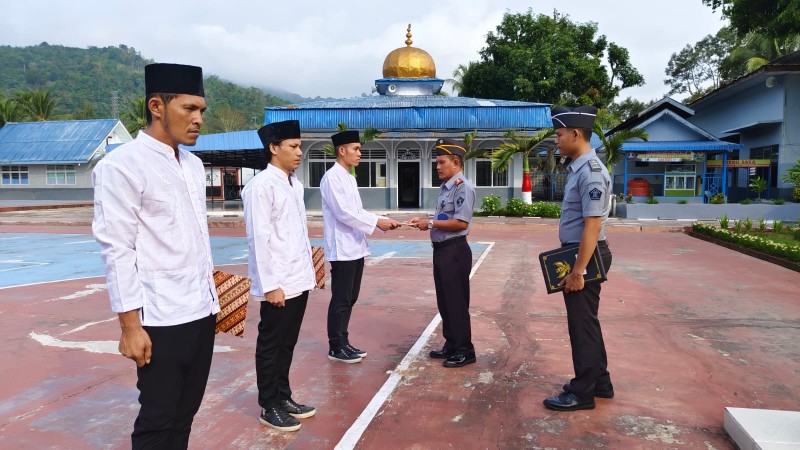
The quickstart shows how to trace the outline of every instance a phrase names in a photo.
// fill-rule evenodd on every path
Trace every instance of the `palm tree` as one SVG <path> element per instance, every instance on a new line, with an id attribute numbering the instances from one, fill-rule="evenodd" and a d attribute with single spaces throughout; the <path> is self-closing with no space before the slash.
<path id="1" fill-rule="evenodd" d="M 0 99 L 0 129 L 8 122 L 18 122 L 24 120 L 25 114 L 18 102 L 13 99 L 8 99 L 4 100 Z"/>
<path id="2" fill-rule="evenodd" d="M 767 64 L 771 61 L 791 53 L 800 49 L 800 34 L 787 36 L 782 38 L 774 38 L 751 32 L 744 37 L 740 45 L 732 51 L 725 61 L 725 63 L 737 76 L 745 73 L 749 73 L 757 70 Z"/>
<path id="3" fill-rule="evenodd" d="M 507 170 L 514 155 L 519 154 L 522 156 L 523 166 L 523 175 L 522 192 L 523 200 L 530 205 L 531 201 L 531 189 L 529 155 L 540 144 L 546 140 L 556 132 L 553 128 L 546 128 L 538 131 L 533 136 L 522 136 L 518 135 L 513 131 L 508 132 L 505 136 L 510 142 L 503 143 L 496 152 L 492 153 L 492 171 L 497 172 L 503 172 Z"/>
<path id="4" fill-rule="evenodd" d="M 382 135 L 380 131 L 372 127 L 368 127 L 360 135 L 360 143 L 363 145 L 376 139 Z M 323 150 L 329 155 L 335 157 L 336 155 L 336 150 L 330 142 L 323 145 Z M 347 131 L 348 127 L 345 123 L 340 122 L 337 127 L 337 131 L 340 132 Z M 356 176 L 355 167 L 350 167 L 350 173 L 354 176 Z"/>
<path id="5" fill-rule="evenodd" d="M 463 79 L 464 75 L 468 69 L 470 65 L 459 64 L 452 74 L 453 78 L 449 78 L 445 80 L 445 83 L 449 85 L 452 93 L 456 95 L 462 90 L 463 86 Z"/>
<path id="6" fill-rule="evenodd" d="M 39 90 L 33 91 L 26 91 L 18 93 L 15 98 L 16 101 L 31 120 L 38 121 L 44 121 L 48 120 L 52 117 L 58 101 L 52 97 L 49 91 Z"/>
<path id="7" fill-rule="evenodd" d="M 606 135 L 599 124 L 595 123 L 593 132 L 601 138 L 602 146 L 606 152 L 606 165 L 610 175 L 613 175 L 613 167 L 619 159 L 621 154 L 621 149 L 624 142 L 636 139 L 647 141 L 649 137 L 648 133 L 642 129 L 638 128 L 634 128 L 621 130 L 614 133 L 609 136 Z"/>
<path id="8" fill-rule="evenodd" d="M 147 128 L 146 110 L 147 106 L 145 97 L 139 97 L 130 102 L 128 109 L 121 114 L 121 118 L 126 124 L 126 129 L 133 135 L 138 131 Z"/>

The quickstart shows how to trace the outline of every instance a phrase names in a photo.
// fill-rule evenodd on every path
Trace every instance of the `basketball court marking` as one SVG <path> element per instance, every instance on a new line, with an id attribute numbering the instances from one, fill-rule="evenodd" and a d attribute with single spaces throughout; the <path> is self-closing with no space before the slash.
<path id="1" fill-rule="evenodd" d="M 441 316 L 437 313 L 418 339 L 370 402 L 337 444 L 334 450 L 351 450 L 355 448 L 366 429 L 402 379 L 406 371 L 419 354 L 441 321 Z M 469 275 L 470 281 L 496 242 L 479 242 L 487 246 L 471 270 Z"/>

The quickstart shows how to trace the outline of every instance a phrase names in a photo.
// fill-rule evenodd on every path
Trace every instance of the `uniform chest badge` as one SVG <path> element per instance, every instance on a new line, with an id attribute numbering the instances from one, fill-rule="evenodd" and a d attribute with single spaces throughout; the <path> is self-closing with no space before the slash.
<path id="1" fill-rule="evenodd" d="M 588 193 L 590 200 L 600 200 L 602 197 L 602 191 L 597 188 L 592 188 Z"/>

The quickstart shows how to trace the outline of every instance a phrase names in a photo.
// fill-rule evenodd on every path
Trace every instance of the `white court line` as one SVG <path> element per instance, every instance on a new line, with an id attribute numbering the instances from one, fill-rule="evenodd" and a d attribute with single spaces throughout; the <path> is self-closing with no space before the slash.
<path id="1" fill-rule="evenodd" d="M 91 326 L 117 320 L 117 317 L 112 317 L 112 318 L 100 321 L 92 322 L 87 323 L 83 325 L 60 334 L 63 335 L 70 334 L 76 332 L 81 331 Z"/>
<path id="2" fill-rule="evenodd" d="M 96 240 L 93 239 L 91 240 L 75 241 L 71 242 L 67 242 L 62 245 L 72 245 L 90 243 L 96 243 Z"/>
<path id="3" fill-rule="evenodd" d="M 394 251 L 392 251 L 384 254 L 380 256 L 372 258 L 369 259 L 366 263 L 367 266 L 373 266 L 378 264 L 384 260 L 387 259 L 394 257 L 394 255 L 398 252 Z"/>
<path id="4" fill-rule="evenodd" d="M 355 448 L 364 432 L 375 416 L 402 379 L 405 371 L 416 358 L 434 331 L 441 321 L 441 316 L 437 313 L 415 343 L 370 402 L 347 431 L 336 446 L 334 450 L 350 450 Z M 488 246 L 472 268 L 469 277 L 471 279 L 493 247 L 496 242 L 478 242 L 482 244 L 488 244 Z"/>
<path id="5" fill-rule="evenodd" d="M 0 286 L 0 290 L 7 289 L 22 287 L 35 286 L 37 285 L 48 284 L 66 282 L 80 280 L 95 278 L 105 278 L 105 275 L 96 275 L 98 276 L 93 276 L 79 277 L 67 279 L 46 281 L 31 283 L 1 287 Z"/>

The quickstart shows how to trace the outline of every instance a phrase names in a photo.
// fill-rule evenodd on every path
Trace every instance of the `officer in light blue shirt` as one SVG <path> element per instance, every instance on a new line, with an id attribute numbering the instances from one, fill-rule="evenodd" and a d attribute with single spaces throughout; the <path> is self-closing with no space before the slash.
<path id="1" fill-rule="evenodd" d="M 432 358 L 445 359 L 443 366 L 451 368 L 459 367 L 476 362 L 474 347 L 471 340 L 471 327 L 469 311 L 470 296 L 469 275 L 472 265 L 472 253 L 466 238 L 469 233 L 475 198 L 473 185 L 463 175 L 463 159 L 466 153 L 463 143 L 448 139 L 438 139 L 435 146 L 437 158 L 437 170 L 439 178 L 443 180 L 433 219 L 428 219 L 415 217 L 408 222 L 421 230 L 429 230 L 433 248 L 433 267 L 438 309 L 442 318 L 442 326 L 445 343 L 442 349 L 429 352 Z"/>
<path id="2" fill-rule="evenodd" d="M 556 130 L 556 144 L 562 156 L 573 159 L 569 166 L 559 227 L 559 239 L 563 245 L 579 243 L 578 254 L 572 271 L 562 280 L 575 377 L 563 386 L 563 393 L 543 400 L 546 408 L 561 411 L 572 411 L 595 408 L 595 397 L 612 398 L 614 393 L 607 366 L 607 357 L 598 315 L 601 283 L 584 284 L 583 274 L 595 250 L 599 248 L 602 261 L 607 273 L 610 268 L 612 256 L 606 240 L 604 227 L 608 216 L 612 188 L 610 176 L 605 166 L 600 162 L 590 144 L 590 140 L 597 109 L 591 105 L 576 108 L 558 107 L 552 110 L 553 126 Z"/>

